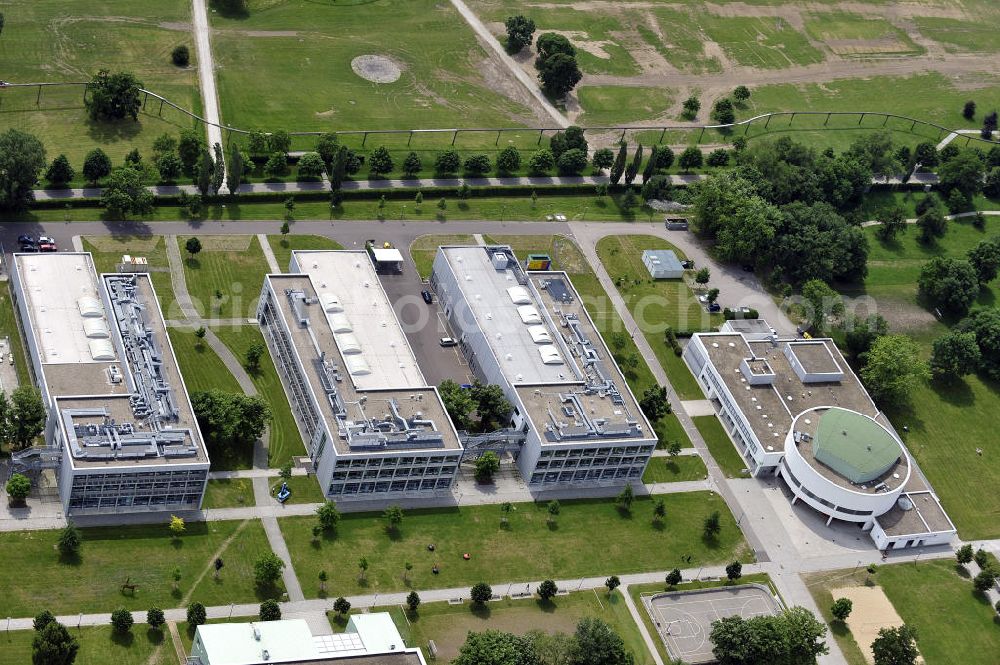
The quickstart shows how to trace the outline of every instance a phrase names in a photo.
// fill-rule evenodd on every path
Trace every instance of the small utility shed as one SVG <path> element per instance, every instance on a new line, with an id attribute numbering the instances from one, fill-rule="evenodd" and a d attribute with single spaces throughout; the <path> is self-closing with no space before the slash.
<path id="1" fill-rule="evenodd" d="M 682 278 L 684 269 L 680 261 L 672 250 L 648 250 L 643 251 L 642 259 L 643 263 L 647 268 L 654 279 L 677 279 Z"/>

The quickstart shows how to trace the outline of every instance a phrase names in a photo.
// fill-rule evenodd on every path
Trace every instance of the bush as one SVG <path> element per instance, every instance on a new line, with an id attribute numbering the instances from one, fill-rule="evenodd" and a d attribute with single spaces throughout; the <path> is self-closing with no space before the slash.
<path id="1" fill-rule="evenodd" d="M 23 502 L 30 492 L 31 486 L 30 480 L 25 476 L 19 473 L 13 473 L 6 483 L 6 491 L 10 499 L 17 502 Z"/>
<path id="2" fill-rule="evenodd" d="M 519 151 L 514 146 L 508 146 L 499 153 L 496 159 L 496 169 L 499 174 L 503 175 L 512 173 L 518 170 L 521 165 L 521 156 Z"/>
<path id="3" fill-rule="evenodd" d="M 708 166 L 717 167 L 726 166 L 729 161 L 729 152 L 723 148 L 719 148 L 712 151 L 708 156 L 706 162 Z"/>
<path id="4" fill-rule="evenodd" d="M 567 175 L 579 175 L 586 167 L 588 162 L 586 153 L 579 149 L 574 148 L 565 151 L 560 156 L 558 160 L 558 166 L 560 174 Z"/>
<path id="5" fill-rule="evenodd" d="M 486 582 L 479 582 L 470 589 L 470 598 L 473 603 L 479 605 L 483 605 L 492 598 L 492 589 Z"/>
<path id="6" fill-rule="evenodd" d="M 134 623 L 133 617 L 130 611 L 124 608 L 117 608 L 111 615 L 111 623 L 115 632 L 121 635 L 129 633 Z"/>
<path id="7" fill-rule="evenodd" d="M 310 177 L 320 177 L 325 169 L 325 163 L 319 153 L 315 152 L 307 152 L 298 160 L 298 172 L 299 176 Z"/>
<path id="8" fill-rule="evenodd" d="M 491 165 L 488 155 L 484 154 L 475 154 L 467 158 L 464 163 L 464 171 L 467 176 L 475 177 L 479 177 L 484 175 L 490 171 Z"/>
<path id="9" fill-rule="evenodd" d="M 550 150 L 545 147 L 534 152 L 531 157 L 528 165 L 531 175 L 544 175 L 554 167 L 554 158 Z"/>
<path id="10" fill-rule="evenodd" d="M 199 602 L 193 602 L 187 608 L 186 615 L 187 623 L 191 626 L 204 625 L 207 619 L 205 606 Z"/>
<path id="11" fill-rule="evenodd" d="M 282 615 L 281 609 L 276 600 L 268 599 L 261 603 L 259 609 L 259 617 L 261 621 L 276 621 L 281 619 Z"/>
<path id="12" fill-rule="evenodd" d="M 190 53 L 188 47 L 185 45 L 179 45 L 172 50 L 171 57 L 173 64 L 179 67 L 188 67 L 190 60 Z"/>
<path id="13" fill-rule="evenodd" d="M 459 170 L 461 163 L 461 158 L 458 152 L 453 150 L 448 150 L 437 155 L 435 162 L 435 172 L 442 175 L 453 174 Z"/>

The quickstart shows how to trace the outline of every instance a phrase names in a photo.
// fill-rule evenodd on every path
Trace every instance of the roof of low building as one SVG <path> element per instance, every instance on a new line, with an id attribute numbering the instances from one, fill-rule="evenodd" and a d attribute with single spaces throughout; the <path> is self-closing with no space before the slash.
<path id="1" fill-rule="evenodd" d="M 864 483 L 880 476 L 898 460 L 902 453 L 900 444 L 886 429 L 873 420 L 859 413 L 839 408 L 831 408 L 820 415 L 814 446 L 814 454 L 816 459 L 854 483 Z"/>
<path id="2" fill-rule="evenodd" d="M 683 266 L 673 250 L 653 249 L 648 249 L 643 251 L 643 256 L 644 260 L 652 260 L 658 263 L 658 268 L 665 270 L 678 271 L 683 270 Z"/>

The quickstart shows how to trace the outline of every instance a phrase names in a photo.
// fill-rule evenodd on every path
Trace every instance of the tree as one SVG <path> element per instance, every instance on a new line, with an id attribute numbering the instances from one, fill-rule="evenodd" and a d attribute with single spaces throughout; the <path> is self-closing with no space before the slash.
<path id="1" fill-rule="evenodd" d="M 967 375 L 976 371 L 981 363 L 981 355 L 974 332 L 950 332 L 934 341 L 929 367 L 933 376 L 948 379 Z"/>
<path id="2" fill-rule="evenodd" d="M 708 166 L 717 167 L 727 166 L 729 159 L 729 152 L 724 148 L 717 148 L 708 155 L 706 162 Z"/>
<path id="3" fill-rule="evenodd" d="M 537 590 L 539 596 L 543 601 L 547 601 L 554 597 L 558 593 L 558 588 L 555 582 L 549 578 L 540 583 Z"/>
<path id="4" fill-rule="evenodd" d="M 64 185 L 72 180 L 75 175 L 75 171 L 70 164 L 68 159 L 64 154 L 60 154 L 52 162 L 45 173 L 45 179 L 53 185 L 58 186 Z"/>
<path id="5" fill-rule="evenodd" d="M 484 154 L 474 154 L 465 159 L 464 166 L 465 175 L 472 177 L 481 177 L 490 171 L 491 165 L 488 155 Z"/>
<path id="6" fill-rule="evenodd" d="M 938 308 L 947 313 L 957 315 L 965 315 L 980 292 L 980 284 L 975 270 L 969 261 L 939 257 L 931 258 L 921 269 L 918 281 L 918 292 L 930 306 Z"/>
<path id="7" fill-rule="evenodd" d="M 499 153 L 496 159 L 496 169 L 499 174 L 506 175 L 517 171 L 521 165 L 521 156 L 519 150 L 513 146 L 507 146 Z"/>
<path id="8" fill-rule="evenodd" d="M 540 665 L 540 660 L 529 636 L 521 636 L 495 630 L 487 630 L 482 632 L 469 632 L 456 658 L 451 661 L 453 665 Z"/>
<path id="9" fill-rule="evenodd" d="M 854 317 L 849 318 L 845 323 L 845 343 L 849 351 L 857 358 L 868 352 L 875 339 L 889 332 L 888 322 L 880 315 L 874 314 L 862 319 Z"/>
<path id="10" fill-rule="evenodd" d="M 610 181 L 613 185 L 617 185 L 621 178 L 624 172 L 627 156 L 627 144 L 622 141 L 615 159 L 610 169 L 609 176 Z"/>
<path id="11" fill-rule="evenodd" d="M 190 55 L 189 48 L 185 45 L 178 45 L 171 51 L 171 59 L 174 65 L 180 67 L 188 67 L 190 60 Z"/>
<path id="12" fill-rule="evenodd" d="M 276 621 L 281 619 L 282 615 L 281 609 L 279 603 L 272 599 L 267 599 L 260 604 L 259 611 L 259 619 L 262 621 Z"/>
<path id="13" fill-rule="evenodd" d="M 695 118 L 700 110 L 701 106 L 700 100 L 695 96 L 691 96 L 683 102 L 683 111 L 682 116 L 689 120 L 691 120 Z"/>
<path id="14" fill-rule="evenodd" d="M 580 70 L 575 56 L 562 53 L 555 53 L 541 61 L 538 67 L 539 71 L 538 77 L 544 90 L 553 96 L 561 97 L 571 91 L 582 78 L 583 74 Z"/>
<path id="15" fill-rule="evenodd" d="M 803 304 L 806 308 L 806 317 L 811 327 L 815 330 L 825 330 L 828 316 L 842 316 L 844 312 L 843 298 L 839 294 L 823 281 L 818 279 L 813 279 L 802 285 Z"/>
<path id="16" fill-rule="evenodd" d="M 33 620 L 33 629 L 37 632 L 41 631 L 48 625 L 56 621 L 55 617 L 50 610 L 45 609 L 36 614 Z"/>
<path id="17" fill-rule="evenodd" d="M 992 138 L 992 133 L 997 130 L 998 122 L 998 115 L 997 111 L 994 111 L 984 117 L 983 126 L 981 132 L 981 137 L 988 140 Z"/>
<path id="18" fill-rule="evenodd" d="M 721 125 L 727 125 L 735 122 L 735 110 L 732 101 L 727 98 L 723 98 L 716 101 L 713 107 L 711 114 L 712 119 Z"/>
<path id="19" fill-rule="evenodd" d="M 110 621 L 114 631 L 120 635 L 129 633 L 134 623 L 134 619 L 131 612 L 124 608 L 118 608 L 112 612 Z"/>
<path id="20" fill-rule="evenodd" d="M 939 209 L 935 205 L 918 216 L 916 224 L 920 231 L 918 238 L 921 242 L 926 244 L 931 243 L 937 238 L 943 237 L 947 229 L 947 221 Z"/>
<path id="21" fill-rule="evenodd" d="M 609 595 L 615 591 L 619 587 L 621 583 L 619 577 L 615 575 L 613 575 L 606 579 L 604 584 L 608 591 Z"/>
<path id="22" fill-rule="evenodd" d="M 0 208 L 11 209 L 21 209 L 34 199 L 32 189 L 45 166 L 46 158 L 44 147 L 38 139 L 32 135 L 15 129 L 9 129 L 0 135 Z"/>
<path id="23" fill-rule="evenodd" d="M 192 257 L 197 254 L 202 250 L 202 244 L 200 240 L 196 237 L 190 237 L 185 243 L 185 249 Z"/>
<path id="24" fill-rule="evenodd" d="M 284 130 L 277 130 L 268 135 L 267 140 L 268 148 L 270 152 L 280 152 L 287 156 L 291 147 L 291 136 Z"/>
<path id="25" fill-rule="evenodd" d="M 82 543 L 82 536 L 80 531 L 74 526 L 72 522 L 68 522 L 66 526 L 61 530 L 58 541 L 57 546 L 61 555 L 66 556 L 74 556 L 78 554 Z"/>
<path id="26" fill-rule="evenodd" d="M 177 539 L 184 533 L 186 528 L 184 519 L 175 515 L 171 515 L 168 524 L 168 528 L 171 534 L 172 538 Z"/>
<path id="27" fill-rule="evenodd" d="M 402 523 L 404 516 L 404 512 L 401 506 L 396 503 L 385 508 L 383 512 L 383 518 L 387 521 L 388 525 L 387 529 L 391 531 L 397 531 Z"/>
<path id="28" fill-rule="evenodd" d="M 72 665 L 79 650 L 79 643 L 69 632 L 65 626 L 53 620 L 35 633 L 32 643 L 32 665 Z"/>
<path id="29" fill-rule="evenodd" d="M 956 559 L 958 563 L 964 565 L 970 563 L 973 559 L 973 549 L 971 544 L 965 544 L 956 551 Z"/>
<path id="30" fill-rule="evenodd" d="M 140 151 L 136 148 L 134 148 L 127 153 L 124 159 L 124 165 L 141 169 L 142 165 L 142 157 Z"/>
<path id="31" fill-rule="evenodd" d="M 225 167 L 222 148 L 218 142 L 213 145 L 213 168 L 211 176 L 211 187 L 213 195 L 218 195 L 225 178 Z"/>
<path id="32" fill-rule="evenodd" d="M 190 175 L 194 175 L 204 152 L 204 140 L 201 134 L 193 130 L 182 130 L 177 148 L 178 155 L 182 164 L 184 173 Z"/>
<path id="33" fill-rule="evenodd" d="M 411 151 L 406 156 L 402 164 L 402 169 L 404 174 L 407 178 L 411 178 L 422 169 L 422 160 L 416 152 Z"/>
<path id="34" fill-rule="evenodd" d="M 555 164 L 554 158 L 550 150 L 546 148 L 541 148 L 533 153 L 530 159 L 528 165 L 529 172 L 533 175 L 543 175 L 552 169 Z"/>
<path id="35" fill-rule="evenodd" d="M 744 102 L 750 98 L 751 94 L 750 90 L 744 85 L 740 85 L 735 88 L 733 92 L 733 98 L 739 102 Z"/>
<path id="36" fill-rule="evenodd" d="M 9 499 L 19 503 L 24 501 L 30 492 L 31 486 L 30 480 L 25 476 L 19 473 L 13 473 L 7 481 L 5 486 Z"/>
<path id="37" fill-rule="evenodd" d="M 513 54 L 520 52 L 525 46 L 529 46 L 532 42 L 535 29 L 535 24 L 533 20 L 522 15 L 518 15 L 505 18 L 505 24 L 507 36 L 507 52 Z"/>
<path id="38" fill-rule="evenodd" d="M 861 378 L 871 394 L 876 400 L 889 404 L 899 404 L 908 400 L 909 396 L 920 380 L 929 378 L 929 371 L 925 363 L 921 360 L 917 344 L 909 338 L 901 335 L 885 335 L 876 339 L 868 353 L 866 361 L 861 370 Z"/>
<path id="39" fill-rule="evenodd" d="M 492 589 L 486 582 L 480 582 L 471 587 L 470 592 L 470 598 L 473 603 L 481 606 L 491 599 L 492 595 Z"/>
<path id="40" fill-rule="evenodd" d="M 299 176 L 311 178 L 319 178 L 324 172 L 326 168 L 326 164 L 321 155 L 317 152 L 306 152 L 300 158 L 298 164 L 298 172 Z"/>
<path id="41" fill-rule="evenodd" d="M 475 408 L 475 403 L 469 390 L 461 387 L 458 383 L 450 379 L 446 379 L 438 386 L 438 390 L 447 412 L 456 429 L 468 430 L 471 424 L 470 414 Z"/>
<path id="42" fill-rule="evenodd" d="M 624 179 L 626 185 L 631 185 L 637 175 L 642 162 L 644 149 L 640 143 L 636 149 L 631 160 L 625 170 Z"/>
<path id="43" fill-rule="evenodd" d="M 695 280 L 697 284 L 702 285 L 706 285 L 710 280 L 710 270 L 707 266 L 702 268 L 698 269 L 695 275 Z"/>
<path id="44" fill-rule="evenodd" d="M 881 209 L 877 214 L 876 218 L 880 225 L 876 231 L 878 238 L 885 242 L 890 242 L 895 239 L 896 235 L 901 232 L 905 232 L 906 226 L 906 217 L 905 212 L 901 206 L 897 205 L 893 205 Z"/>
<path id="45" fill-rule="evenodd" d="M 350 611 L 351 607 L 351 603 L 343 597 L 338 597 L 333 604 L 333 608 L 335 612 L 341 615 L 346 615 Z"/>
<path id="46" fill-rule="evenodd" d="M 421 602 L 421 599 L 419 595 L 416 591 L 411 591 L 407 596 L 405 601 L 408 608 L 411 614 L 416 612 Z"/>
<path id="47" fill-rule="evenodd" d="M 103 68 L 97 73 L 88 86 L 88 94 L 85 99 L 85 104 L 91 119 L 103 121 L 118 121 L 130 117 L 136 121 L 141 107 L 140 90 L 144 85 L 131 72 L 118 72 L 113 74 Z"/>
<path id="48" fill-rule="evenodd" d="M 642 182 L 644 186 L 652 178 L 656 171 L 658 159 L 657 158 L 658 146 L 653 145 L 651 152 L 642 173 Z"/>
<path id="49" fill-rule="evenodd" d="M 172 152 L 161 155 L 156 161 L 156 165 L 161 181 L 169 183 L 175 181 L 181 174 L 183 170 L 183 165 L 179 157 Z M 229 191 L 234 191 L 231 186 Z"/>
<path id="50" fill-rule="evenodd" d="M 727 565 L 725 569 L 727 580 L 734 581 L 742 577 L 742 564 L 738 561 L 734 561 Z"/>
<path id="51" fill-rule="evenodd" d="M 367 569 L 369 568 L 369 562 L 366 556 L 360 557 L 358 562 L 359 574 L 359 578 L 363 580 L 365 578 Z"/>
<path id="52" fill-rule="evenodd" d="M 971 120 L 974 118 L 976 110 L 976 103 L 971 100 L 965 102 L 962 113 L 963 117 L 967 120 Z"/>
<path id="53" fill-rule="evenodd" d="M 916 644 L 916 630 L 909 626 L 904 624 L 897 627 L 889 627 L 880 629 L 876 638 L 871 645 L 875 665 L 915 665 L 919 654 Z"/>
<path id="54" fill-rule="evenodd" d="M 992 588 L 996 580 L 996 573 L 990 569 L 986 569 L 979 572 L 973 580 L 973 586 L 976 591 L 984 594 Z"/>
<path id="55" fill-rule="evenodd" d="M 655 524 L 660 524 L 666 516 L 666 510 L 665 501 L 661 498 L 655 501 L 653 509 L 653 520 Z"/>
<path id="56" fill-rule="evenodd" d="M 287 174 L 288 168 L 288 161 L 286 153 L 276 151 L 271 153 L 263 168 L 265 174 L 272 178 L 279 178 Z"/>
<path id="57" fill-rule="evenodd" d="M 194 602 L 189 604 L 186 611 L 186 617 L 187 623 L 191 626 L 197 626 L 205 624 L 207 619 L 205 606 L 199 602 Z"/>
<path id="58" fill-rule="evenodd" d="M 647 388 L 644 392 L 642 397 L 639 401 L 639 406 L 642 411 L 651 422 L 656 423 L 672 411 L 667 398 L 667 394 L 666 387 L 655 385 Z"/>
<path id="59" fill-rule="evenodd" d="M 10 397 L 10 419 L 11 426 L 10 433 L 12 441 L 15 447 L 20 449 L 29 445 L 44 431 L 48 414 L 39 392 L 34 386 L 27 384 L 14 389 Z"/>
<path id="60" fill-rule="evenodd" d="M 833 601 L 831 608 L 831 613 L 835 620 L 839 621 L 842 623 L 848 618 L 853 608 L 853 602 L 847 598 L 839 598 Z"/>
<path id="61" fill-rule="evenodd" d="M 245 357 L 245 368 L 252 374 L 257 374 L 260 370 L 260 362 L 265 350 L 264 344 L 257 342 L 250 345 L 247 349 Z"/>
<path id="62" fill-rule="evenodd" d="M 612 150 L 608 148 L 602 148 L 595 151 L 591 160 L 591 163 L 595 170 L 599 172 L 603 169 L 612 167 L 614 160 L 614 154 Z"/>
<path id="63" fill-rule="evenodd" d="M 579 149 L 574 148 L 565 151 L 559 156 L 557 164 L 560 174 L 565 175 L 577 175 L 585 169 L 588 162 L 586 153 Z"/>
<path id="64" fill-rule="evenodd" d="M 147 611 L 146 622 L 152 630 L 160 630 L 165 623 L 165 616 L 162 609 L 156 607 L 152 607 Z"/>
<path id="65" fill-rule="evenodd" d="M 536 67 L 539 67 L 540 62 L 556 54 L 563 54 L 571 56 L 575 56 L 576 50 L 565 36 L 555 33 L 550 32 L 540 35 L 536 42 L 536 46 L 538 53 L 538 57 L 536 60 Z"/>
<path id="66" fill-rule="evenodd" d="M 500 386 L 495 384 L 483 384 L 476 380 L 469 391 L 472 399 L 476 405 L 476 410 L 480 418 L 481 429 L 488 432 L 491 425 L 498 425 L 507 420 L 512 409 L 511 405 Z"/>
<path id="67" fill-rule="evenodd" d="M 993 198 L 1000 197 L 1000 166 L 993 166 L 985 176 L 983 187 L 983 193 L 987 196 Z"/>
<path id="68" fill-rule="evenodd" d="M 629 512 L 634 501 L 634 491 L 630 483 L 626 483 L 622 490 L 615 498 L 615 502 L 618 507 L 625 512 Z"/>
<path id="69" fill-rule="evenodd" d="M 713 511 L 703 522 L 703 535 L 706 539 L 713 540 L 717 537 L 721 530 L 721 521 L 719 511 Z"/>
<path id="70" fill-rule="evenodd" d="M 700 149 L 695 146 L 690 146 L 682 152 L 678 160 L 679 166 L 686 172 L 690 172 L 691 169 L 701 167 L 703 162 L 703 155 Z"/>
<path id="71" fill-rule="evenodd" d="M 931 142 L 924 142 L 917 145 L 914 149 L 913 158 L 918 165 L 923 169 L 932 169 L 938 165 L 939 159 L 938 152 L 935 144 Z"/>
<path id="72" fill-rule="evenodd" d="M 555 518 L 560 514 L 561 508 L 560 504 L 558 500 L 553 499 L 548 502 L 547 507 L 547 521 L 550 525 L 555 522 Z"/>
<path id="73" fill-rule="evenodd" d="M 796 664 L 815 665 L 818 656 L 827 654 L 829 650 L 824 641 L 827 629 L 810 611 L 802 607 L 795 606 L 785 611 L 783 616 L 784 634 L 787 646 L 787 662 Z"/>
<path id="74" fill-rule="evenodd" d="M 271 415 L 270 407 L 261 397 L 223 391 L 216 389 L 208 391 L 191 393 L 191 401 L 202 432 L 212 444 L 223 447 L 246 446 L 260 438 Z"/>
<path id="75" fill-rule="evenodd" d="M 1000 264 L 1000 239 L 995 238 L 987 240 L 982 240 L 968 252 L 968 259 L 974 270 L 980 284 L 986 284 L 996 278 Z"/>
<path id="76" fill-rule="evenodd" d="M 453 150 L 448 150 L 438 154 L 435 160 L 435 172 L 442 175 L 453 174 L 459 170 L 461 163 L 461 158 L 458 152 Z"/>
<path id="77" fill-rule="evenodd" d="M 682 575 L 679 569 L 675 568 L 668 573 L 665 578 L 665 582 L 668 587 L 674 587 L 678 585 L 682 580 Z"/>
<path id="78" fill-rule="evenodd" d="M 671 200 L 673 196 L 673 187 L 669 176 L 663 175 L 655 175 L 643 184 L 641 192 L 643 199 L 648 202 L 654 200 Z"/>
<path id="79" fill-rule="evenodd" d="M 713 304 L 716 303 L 718 297 L 720 292 L 719 288 L 713 288 L 708 290 L 706 297 L 709 303 Z"/>
<path id="80" fill-rule="evenodd" d="M 500 469 L 500 459 L 496 452 L 490 451 L 486 451 L 480 457 L 475 460 L 475 478 L 478 482 L 485 483 L 491 482 L 495 473 Z"/>
<path id="81" fill-rule="evenodd" d="M 378 146 L 369 156 L 368 162 L 370 174 L 375 178 L 392 171 L 394 164 L 388 149 L 384 146 Z"/>
<path id="82" fill-rule="evenodd" d="M 254 578 L 257 586 L 266 588 L 273 587 L 280 578 L 285 567 L 285 563 L 277 555 L 272 552 L 267 552 L 258 557 L 254 565 Z"/>
<path id="83" fill-rule="evenodd" d="M 102 193 L 101 200 L 102 204 L 111 214 L 125 220 L 129 214 L 142 215 L 147 214 L 153 210 L 153 194 L 144 186 L 142 172 L 130 167 L 121 167 L 113 171 Z"/>
<path id="84" fill-rule="evenodd" d="M 625 650 L 624 642 L 611 626 L 600 619 L 593 617 L 585 617 L 578 622 L 574 635 L 575 643 L 571 658 L 574 665 L 626 665 L 633 662 L 633 656 Z"/>
<path id="85" fill-rule="evenodd" d="M 985 174 L 985 165 L 983 159 L 977 151 L 969 149 L 961 150 L 957 156 L 938 167 L 939 185 L 942 191 L 949 193 L 953 190 L 958 190 L 968 199 L 982 191 L 982 185 Z"/>

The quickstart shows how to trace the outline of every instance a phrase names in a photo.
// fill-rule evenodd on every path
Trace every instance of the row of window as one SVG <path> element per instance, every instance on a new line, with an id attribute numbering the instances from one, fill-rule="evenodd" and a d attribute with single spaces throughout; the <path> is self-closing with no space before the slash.
<path id="1" fill-rule="evenodd" d="M 530 484 L 544 484 L 589 481 L 635 478 L 639 477 L 643 469 L 642 465 L 641 466 L 627 467 L 600 469 L 585 469 L 573 471 L 551 472 L 536 472 L 532 474 Z"/>
<path id="2" fill-rule="evenodd" d="M 846 514 L 861 516 L 870 516 L 874 514 L 874 511 L 861 511 L 837 506 L 831 502 L 824 499 L 816 495 L 807 488 L 801 484 L 790 470 L 784 457 L 781 462 L 782 468 L 782 474 L 795 488 L 799 489 L 802 493 L 825 506 L 830 508 L 834 511 Z"/>
<path id="3" fill-rule="evenodd" d="M 553 460 L 549 461 L 541 460 L 536 465 L 536 469 L 551 469 L 602 466 L 610 466 L 615 467 L 624 465 L 629 466 L 636 464 L 644 464 L 648 456 L 640 457 L 607 457 L 559 460 Z"/>
<path id="4" fill-rule="evenodd" d="M 755 458 L 760 449 L 755 437 L 739 415 L 741 410 L 732 404 L 723 388 L 710 370 L 703 373 L 703 381 L 715 396 L 722 404 L 724 408 L 730 415 L 739 436 L 746 448 L 747 457 Z"/>
<path id="5" fill-rule="evenodd" d="M 348 467 L 353 468 L 371 468 L 419 465 L 424 464 L 458 463 L 461 457 L 457 455 L 420 457 L 382 457 L 347 459 L 338 460 L 337 465 L 338 468 Z"/>
<path id="6" fill-rule="evenodd" d="M 75 493 L 70 497 L 69 506 L 71 510 L 76 509 L 84 510 L 93 509 L 126 508 L 155 506 L 172 507 L 179 507 L 191 509 L 197 508 L 201 498 L 201 493 L 157 496 L 142 495 L 138 496 L 97 497 L 79 496 Z"/>
<path id="7" fill-rule="evenodd" d="M 604 448 L 597 447 L 548 450 L 541 451 L 540 455 L 540 459 L 563 459 L 568 457 L 585 458 L 591 458 L 600 455 L 614 455 L 618 456 L 627 455 L 650 454 L 653 450 L 654 446 L 635 446 Z"/>
<path id="8" fill-rule="evenodd" d="M 434 467 L 384 468 L 380 470 L 337 470 L 333 475 L 333 480 L 358 480 L 365 479 L 369 480 L 378 479 L 406 478 L 432 476 L 453 476 L 457 470 L 456 466 Z"/>
<path id="9" fill-rule="evenodd" d="M 331 483 L 328 494 L 332 496 L 343 495 L 372 494 L 377 493 L 423 491 L 449 489 L 452 483 L 452 478 L 413 480 L 398 480 L 394 481 Z"/>

